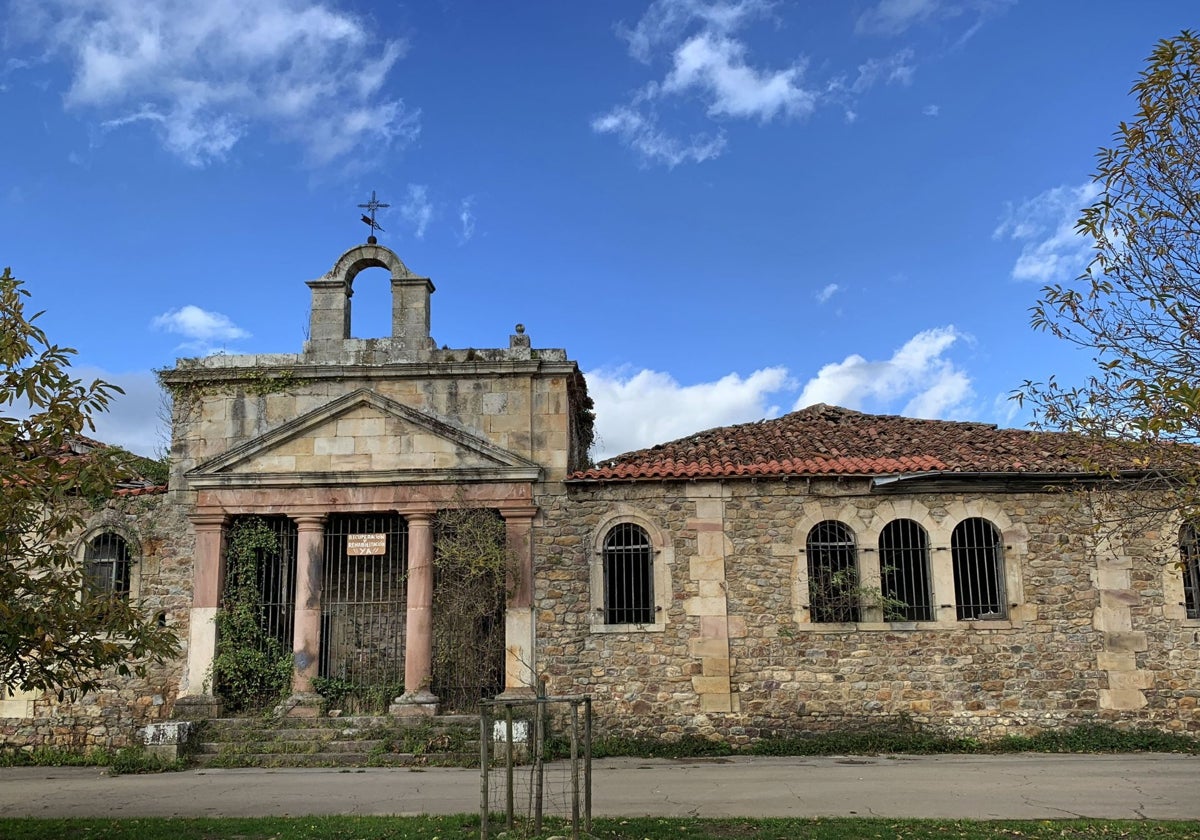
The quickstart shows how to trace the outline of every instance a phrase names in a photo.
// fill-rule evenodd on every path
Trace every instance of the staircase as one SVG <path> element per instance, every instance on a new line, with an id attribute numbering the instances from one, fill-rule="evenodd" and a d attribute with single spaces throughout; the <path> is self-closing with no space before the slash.
<path id="1" fill-rule="evenodd" d="M 207 720 L 199 724 L 192 761 L 200 767 L 318 767 L 341 766 L 477 766 L 479 761 L 479 718 L 468 715 L 444 715 L 430 718 L 399 719 L 391 716 L 370 716 L 299 718 L 226 718 Z"/>

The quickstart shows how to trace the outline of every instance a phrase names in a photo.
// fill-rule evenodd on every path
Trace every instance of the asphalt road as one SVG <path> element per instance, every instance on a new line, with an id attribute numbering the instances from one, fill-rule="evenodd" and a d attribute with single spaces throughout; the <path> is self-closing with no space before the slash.
<path id="1" fill-rule="evenodd" d="M 679 760 L 603 759 L 594 764 L 593 814 L 609 816 L 852 816 L 1051 819 L 1075 817 L 1200 820 L 1200 757 L 1153 754 L 1107 755 L 1029 755 L 989 756 L 901 756 L 805 758 L 736 758 Z M 370 815 L 479 812 L 481 779 L 477 770 L 440 768 L 338 769 L 210 769 L 151 775 L 108 776 L 101 768 L 0 768 L 0 816 L 66 817 L 245 816 L 331 814 Z M 547 813 L 570 813 L 569 772 L 562 763 L 547 769 Z M 528 802 L 529 773 L 518 768 L 516 803 Z M 503 800 L 495 789 L 503 773 L 491 776 L 493 810 L 503 809 Z"/>

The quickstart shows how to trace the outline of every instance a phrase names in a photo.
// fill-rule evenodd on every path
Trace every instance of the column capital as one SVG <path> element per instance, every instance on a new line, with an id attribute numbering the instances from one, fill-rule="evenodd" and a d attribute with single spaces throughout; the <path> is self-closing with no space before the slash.
<path id="1" fill-rule="evenodd" d="M 219 530 L 228 522 L 228 515 L 223 512 L 208 512 L 198 511 L 188 515 L 188 519 L 192 522 L 196 530 Z"/>
<path id="2" fill-rule="evenodd" d="M 398 512 L 404 517 L 409 524 L 429 524 L 436 513 L 434 509 L 421 508 L 406 510 L 402 509 Z"/>
<path id="3" fill-rule="evenodd" d="M 531 520 L 536 517 L 540 509 L 539 507 L 530 505 L 531 506 L 507 507 L 498 508 L 503 520 L 510 521 Z"/>
<path id="4" fill-rule="evenodd" d="M 297 514 L 290 517 L 296 524 L 298 531 L 304 531 L 323 530 L 327 517 L 325 514 Z"/>

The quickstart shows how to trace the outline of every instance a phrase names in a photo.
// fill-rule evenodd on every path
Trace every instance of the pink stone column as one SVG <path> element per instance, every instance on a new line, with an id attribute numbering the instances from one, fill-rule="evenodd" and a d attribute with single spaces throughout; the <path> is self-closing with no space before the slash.
<path id="1" fill-rule="evenodd" d="M 408 531 L 408 565 L 405 655 L 405 692 L 393 707 L 396 712 L 432 713 L 436 711 L 437 699 L 430 690 L 432 674 L 433 544 L 431 523 L 432 515 L 427 511 L 406 514 Z"/>
<path id="2" fill-rule="evenodd" d="M 323 573 L 324 517 L 318 515 L 294 516 L 298 532 L 298 547 L 293 645 L 294 666 L 293 695 L 305 695 L 313 693 L 312 681 L 318 674 L 320 654 L 321 592 Z"/>

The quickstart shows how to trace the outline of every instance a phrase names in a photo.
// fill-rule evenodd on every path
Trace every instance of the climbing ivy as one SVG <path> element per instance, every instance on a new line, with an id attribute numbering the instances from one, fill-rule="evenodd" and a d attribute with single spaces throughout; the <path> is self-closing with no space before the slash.
<path id="1" fill-rule="evenodd" d="M 261 710 L 275 703 L 290 689 L 293 670 L 293 656 L 280 640 L 264 632 L 262 619 L 263 605 L 258 582 L 260 569 L 264 563 L 279 562 L 281 551 L 278 535 L 260 517 L 248 517 L 237 521 L 229 530 L 226 553 L 226 580 L 221 606 L 216 615 L 217 641 L 212 673 L 215 691 L 225 702 L 227 711 L 240 712 Z"/>

